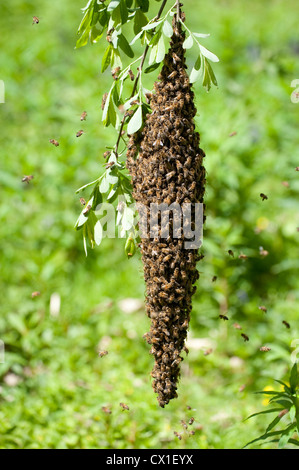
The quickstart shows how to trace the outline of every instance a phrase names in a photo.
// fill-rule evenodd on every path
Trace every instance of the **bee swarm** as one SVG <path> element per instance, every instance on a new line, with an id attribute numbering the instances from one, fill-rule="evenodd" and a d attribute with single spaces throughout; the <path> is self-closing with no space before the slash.
<path id="1" fill-rule="evenodd" d="M 185 37 L 180 24 L 174 24 L 174 33 L 172 37 L 169 51 L 165 57 L 163 67 L 155 86 L 155 92 L 151 98 L 151 113 L 147 118 L 143 131 L 130 137 L 127 158 L 127 166 L 131 174 L 135 201 L 149 208 L 151 203 L 165 204 L 179 203 L 181 207 L 185 203 L 202 203 L 205 189 L 205 170 L 202 164 L 204 153 L 199 147 L 200 136 L 195 130 L 194 118 L 196 111 L 194 104 L 194 96 L 186 70 L 183 44 Z M 148 343 L 152 345 L 150 353 L 155 357 L 155 364 L 151 374 L 153 378 L 153 389 L 158 395 L 159 406 L 163 407 L 173 398 L 177 397 L 177 385 L 180 374 L 181 352 L 186 349 L 185 344 L 192 306 L 191 299 L 196 289 L 194 285 L 199 276 L 196 266 L 197 261 L 202 258 L 197 249 L 184 249 L 184 243 L 187 239 L 182 232 L 181 238 L 173 238 L 173 217 L 170 211 L 169 228 L 169 238 L 143 238 L 140 243 L 146 286 L 146 310 L 151 322 L 150 332 L 145 335 Z"/>

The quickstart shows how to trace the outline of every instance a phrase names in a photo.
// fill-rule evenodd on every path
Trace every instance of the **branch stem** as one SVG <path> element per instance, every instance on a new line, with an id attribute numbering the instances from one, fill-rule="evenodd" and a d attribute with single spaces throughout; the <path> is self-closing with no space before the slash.
<path id="1" fill-rule="evenodd" d="M 135 95 L 138 84 L 141 74 L 145 61 L 147 54 L 149 50 L 150 46 L 147 44 L 144 51 L 138 71 L 133 87 L 133 89 L 130 98 L 131 98 Z M 118 156 L 118 149 L 122 135 L 123 130 L 125 123 L 126 117 L 125 114 L 121 121 L 119 132 L 117 140 L 115 147 L 115 151 L 116 159 Z M 163 0 L 163 1 L 160 8 L 158 13 L 155 19 L 156 21 L 159 20 L 162 14 L 164 9 L 167 2 L 167 0 Z"/>

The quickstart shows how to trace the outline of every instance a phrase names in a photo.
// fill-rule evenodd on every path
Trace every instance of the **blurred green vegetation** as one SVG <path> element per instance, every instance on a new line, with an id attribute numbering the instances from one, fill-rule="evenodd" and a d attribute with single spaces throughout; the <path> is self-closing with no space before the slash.
<path id="1" fill-rule="evenodd" d="M 150 374 L 153 363 L 143 336 L 150 326 L 143 308 L 132 309 L 127 299 L 144 300 L 144 287 L 141 262 L 138 256 L 127 262 L 123 240 L 107 240 L 86 258 L 83 250 L 81 234 L 72 230 L 81 207 L 75 189 L 97 177 L 103 170 L 103 151 L 115 142 L 115 132 L 101 126 L 101 98 L 112 80 L 108 70 L 100 75 L 100 64 L 105 42 L 75 50 L 76 32 L 84 4 L 78 1 L 11 1 L 1 5 L 1 77 L 6 87 L 6 103 L 0 105 L 1 126 L 1 225 L 1 301 L 0 338 L 5 344 L 5 362 L 0 365 L 0 448 L 239 448 L 262 432 L 268 419 L 243 423 L 246 416 L 260 409 L 263 400 L 252 392 L 274 385 L 271 378 L 282 379 L 288 376 L 292 340 L 299 338 L 297 318 L 299 301 L 298 262 L 298 204 L 299 174 L 294 170 L 299 164 L 299 104 L 290 103 L 291 81 L 299 77 L 298 2 L 255 0 L 246 4 L 233 0 L 202 2 L 190 0 L 184 2 L 188 25 L 194 31 L 212 33 L 205 43 L 221 60 L 214 68 L 220 86 L 207 94 L 197 83 L 195 88 L 201 144 L 207 155 L 206 221 L 203 250 L 205 257 L 199 268 L 201 274 L 195 299 L 190 331 L 190 354 L 183 364 L 178 398 L 161 410 L 151 389 Z M 194 436 L 185 431 L 180 422 L 194 416 Z M 61 307 L 55 311 L 53 304 L 55 292 L 61 298 Z M 106 357 L 98 358 L 98 347 L 110 351 Z M 30 184 L 20 182 L 23 176 L 34 174 Z M 86 122 L 79 122 L 83 109 L 89 113 Z M 48 142 L 52 137 L 61 143 L 57 149 Z M 127 403 L 131 410 L 122 412 L 119 402 Z M 79 139 L 74 135 L 81 127 L 86 133 Z M 196 57 L 189 51 L 188 63 L 192 66 Z M 33 14 L 40 18 L 39 25 L 32 25 Z M 268 353 L 259 351 L 264 344 L 272 348 Z M 259 253 L 261 245 L 269 254 L 263 258 Z M 219 314 L 228 315 L 229 321 L 219 320 Z M 111 415 L 103 411 L 102 406 L 111 407 Z M 249 342 L 244 342 L 241 332 L 249 335 Z M 183 434 L 180 441 L 174 434 L 174 430 Z M 234 329 L 233 323 L 240 323 L 242 330 Z M 31 298 L 33 291 L 40 291 L 40 296 Z M 259 308 L 262 304 L 268 308 L 265 314 Z M 291 325 L 290 330 L 282 323 L 284 319 Z M 260 192 L 269 197 L 262 202 Z M 248 259 L 239 259 L 240 254 L 248 255 Z M 234 259 L 227 254 L 233 249 Z"/>

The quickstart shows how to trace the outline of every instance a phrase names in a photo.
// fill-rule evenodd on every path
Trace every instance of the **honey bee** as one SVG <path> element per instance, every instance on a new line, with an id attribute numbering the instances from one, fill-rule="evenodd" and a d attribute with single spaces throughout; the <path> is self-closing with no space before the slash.
<path id="1" fill-rule="evenodd" d="M 40 19 L 36 16 L 33 16 L 33 20 L 32 24 L 39 24 Z"/>
<path id="2" fill-rule="evenodd" d="M 228 254 L 233 257 L 234 257 L 234 254 L 232 250 L 228 250 Z"/>
<path id="3" fill-rule="evenodd" d="M 123 404 L 121 401 L 120 406 L 123 410 L 129 410 L 130 409 L 129 406 L 124 403 Z"/>
<path id="4" fill-rule="evenodd" d="M 192 425 L 194 422 L 195 420 L 192 416 L 189 420 L 189 425 Z"/>
<path id="5" fill-rule="evenodd" d="M 104 413 L 106 414 L 110 414 L 112 413 L 111 409 L 107 406 L 104 406 L 101 408 Z"/>
<path id="6" fill-rule="evenodd" d="M 209 348 L 204 351 L 204 356 L 206 356 L 210 355 L 213 351 L 213 349 L 211 348 Z"/>
<path id="7" fill-rule="evenodd" d="M 83 130 L 79 130 L 76 134 L 76 136 L 77 138 L 83 135 L 84 133 L 84 131 Z"/>
<path id="8" fill-rule="evenodd" d="M 145 94 L 147 103 L 150 104 L 150 103 L 152 99 L 152 93 L 147 93 Z"/>
<path id="9" fill-rule="evenodd" d="M 217 278 L 218 277 L 214 275 L 212 278 L 212 282 L 216 282 Z"/>
<path id="10" fill-rule="evenodd" d="M 175 431 L 174 430 L 174 434 L 180 441 L 182 439 L 182 435 L 179 433 Z"/>
<path id="11" fill-rule="evenodd" d="M 283 409 L 278 415 L 279 418 L 281 418 L 289 412 L 289 410 L 287 409 Z"/>
<path id="12" fill-rule="evenodd" d="M 188 427 L 187 423 L 183 420 L 181 420 L 181 424 L 184 429 L 187 429 Z"/>
<path id="13" fill-rule="evenodd" d="M 238 132 L 234 131 L 230 133 L 229 136 L 229 137 L 233 137 L 234 136 L 238 134 L 236 133 Z"/>
<path id="14" fill-rule="evenodd" d="M 113 161 L 106 163 L 105 168 L 108 169 L 114 166 L 115 164 L 115 162 Z"/>
<path id="15" fill-rule="evenodd" d="M 106 102 L 108 95 L 107 91 L 103 96 L 102 99 L 101 109 L 104 110 Z"/>
<path id="16" fill-rule="evenodd" d="M 263 201 L 268 199 L 268 196 L 263 193 L 260 193 L 260 196 L 262 200 Z"/>
<path id="17" fill-rule="evenodd" d="M 40 292 L 38 291 L 34 291 L 33 293 L 32 291 L 31 297 L 34 298 L 40 296 Z"/>
<path id="18" fill-rule="evenodd" d="M 259 254 L 264 257 L 268 255 L 269 253 L 266 249 L 265 251 L 261 245 L 259 248 Z"/>
<path id="19" fill-rule="evenodd" d="M 265 352 L 267 352 L 271 350 L 271 348 L 266 346 L 262 346 L 260 349 L 260 351 Z"/>
<path id="20" fill-rule="evenodd" d="M 170 255 L 168 255 L 163 258 L 163 263 L 167 263 L 171 258 L 173 256 Z"/>
<path id="21" fill-rule="evenodd" d="M 131 69 L 128 71 L 128 73 L 130 77 L 131 81 L 134 81 L 135 77 L 134 74 Z"/>
<path id="22" fill-rule="evenodd" d="M 105 159 L 109 157 L 111 155 L 111 151 L 107 151 L 105 152 L 104 152 L 103 156 Z"/>
<path id="23" fill-rule="evenodd" d="M 241 330 L 242 328 L 238 323 L 234 323 L 233 326 L 235 329 Z"/>
<path id="24" fill-rule="evenodd" d="M 168 77 L 169 80 L 171 80 L 176 77 L 177 73 L 177 71 L 173 71 L 173 73 L 172 71 Z"/>
<path id="25" fill-rule="evenodd" d="M 220 319 L 227 320 L 229 319 L 226 315 L 220 314 L 219 317 Z"/>
<path id="26" fill-rule="evenodd" d="M 141 104 L 140 103 L 139 100 L 137 99 L 130 102 L 131 107 L 132 106 Z"/>
<path id="27" fill-rule="evenodd" d="M 86 216 L 90 211 L 92 206 L 91 205 L 87 205 L 87 207 L 83 210 L 83 214 Z"/>
<path id="28" fill-rule="evenodd" d="M 248 259 L 248 256 L 244 254 L 240 254 L 239 257 L 239 259 L 245 259 L 243 260 Z"/>
<path id="29" fill-rule="evenodd" d="M 283 320 L 282 323 L 287 327 L 285 328 L 290 329 L 290 325 L 287 321 Z"/>
<path id="30" fill-rule="evenodd" d="M 102 350 L 98 352 L 99 357 L 101 358 L 107 355 L 108 353 L 108 351 L 106 350 Z"/>
<path id="31" fill-rule="evenodd" d="M 80 197 L 80 202 L 82 206 L 85 206 L 86 204 L 86 200 L 82 197 Z"/>
<path id="32" fill-rule="evenodd" d="M 57 140 L 53 139 L 49 139 L 49 142 L 55 146 L 58 147 L 59 146 L 59 142 Z"/>
<path id="33" fill-rule="evenodd" d="M 33 175 L 27 175 L 22 178 L 22 182 L 26 182 L 28 185 L 29 183 L 34 177 Z"/>
<path id="34" fill-rule="evenodd" d="M 296 168 L 295 166 L 295 171 L 299 171 L 299 166 L 297 166 Z"/>
<path id="35" fill-rule="evenodd" d="M 121 70 L 119 66 L 117 67 L 111 71 L 112 76 L 114 80 L 117 80 L 118 79 L 118 75 L 120 71 Z"/>
<path id="36" fill-rule="evenodd" d="M 81 122 L 82 121 L 85 121 L 87 116 L 87 112 L 85 111 L 83 111 L 80 117 Z"/>
<path id="37" fill-rule="evenodd" d="M 259 306 L 259 308 L 258 306 L 259 310 L 263 311 L 265 314 L 267 312 L 267 308 L 264 306 Z"/>
<path id="38" fill-rule="evenodd" d="M 241 335 L 243 338 L 245 342 L 249 341 L 249 337 L 244 333 L 241 333 Z"/>

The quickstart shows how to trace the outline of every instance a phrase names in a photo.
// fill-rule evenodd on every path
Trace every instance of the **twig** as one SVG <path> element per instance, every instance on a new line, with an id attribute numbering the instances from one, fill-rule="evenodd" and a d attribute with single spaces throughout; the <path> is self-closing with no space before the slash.
<path id="1" fill-rule="evenodd" d="M 150 46 L 149 47 L 148 43 L 144 51 L 138 71 L 130 98 L 132 98 L 135 94 L 140 77 L 143 66 Z M 126 119 L 126 115 L 124 115 L 121 122 L 118 136 L 117 141 L 115 147 L 115 151 L 116 159 L 118 156 L 118 149 Z M 167 2 L 167 0 L 163 0 L 162 4 L 157 15 L 155 19 L 158 20 L 161 16 Z"/>

